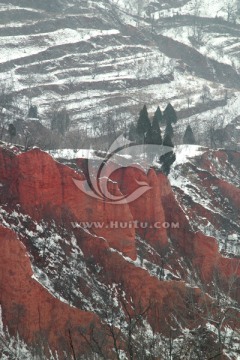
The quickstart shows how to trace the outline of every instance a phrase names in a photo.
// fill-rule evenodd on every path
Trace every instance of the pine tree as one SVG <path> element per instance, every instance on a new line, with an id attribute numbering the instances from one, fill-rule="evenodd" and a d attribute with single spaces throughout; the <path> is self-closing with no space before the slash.
<path id="1" fill-rule="evenodd" d="M 171 167 L 171 165 L 175 162 L 176 158 L 175 152 L 171 151 L 165 154 L 160 157 L 159 161 L 161 165 L 161 169 L 164 174 L 169 175 Z"/>
<path id="2" fill-rule="evenodd" d="M 185 131 L 183 138 L 183 144 L 196 144 L 196 142 L 192 129 L 190 125 L 188 125 Z"/>
<path id="3" fill-rule="evenodd" d="M 136 141 L 137 137 L 136 134 L 137 136 L 136 131 L 136 127 L 134 123 L 131 123 L 129 128 L 128 135 L 128 139 L 131 141 Z"/>
<path id="4" fill-rule="evenodd" d="M 172 151 L 170 151 L 160 157 L 160 159 L 159 159 L 162 166 L 161 169 L 167 176 L 170 172 L 171 166 L 174 162 L 176 160 L 176 156 L 174 152 Z M 167 123 L 164 136 L 163 143 L 164 146 L 172 147 L 173 149 L 174 145 L 172 140 L 173 134 L 173 129 L 170 120 L 168 120 Z"/>
<path id="5" fill-rule="evenodd" d="M 137 124 L 136 130 L 138 135 L 139 135 L 140 139 L 140 141 L 144 142 L 146 134 L 146 133 L 150 131 L 151 125 L 148 115 L 148 113 L 146 105 L 145 104 L 143 108 L 140 112 Z"/>
<path id="6" fill-rule="evenodd" d="M 169 119 L 167 122 L 167 124 L 165 130 L 164 136 L 165 138 L 167 134 L 168 135 L 172 138 L 174 134 L 174 131 L 171 123 Z"/>
<path id="7" fill-rule="evenodd" d="M 159 106 L 158 106 L 154 114 L 153 120 L 156 116 L 158 122 L 160 125 L 164 125 L 164 121 L 162 112 L 161 111 Z"/>
<path id="8" fill-rule="evenodd" d="M 11 143 L 13 138 L 14 137 L 16 136 L 16 129 L 15 127 L 11 122 L 8 127 L 8 131 L 10 138 Z"/>
<path id="9" fill-rule="evenodd" d="M 147 144 L 153 144 L 153 137 L 152 128 L 151 125 L 146 133 L 145 132 L 144 139 L 144 143 Z"/>
<path id="10" fill-rule="evenodd" d="M 163 141 L 163 145 L 166 146 L 170 147 L 174 147 L 174 145 L 172 141 L 172 137 L 168 134 L 167 133 L 164 137 Z"/>
<path id="11" fill-rule="evenodd" d="M 152 141 L 151 143 L 155 145 L 160 145 L 162 144 L 162 140 L 161 131 L 159 125 L 159 121 L 157 116 L 155 112 L 153 119 L 151 129 L 151 133 Z"/>
<path id="12" fill-rule="evenodd" d="M 177 115 L 172 105 L 169 103 L 163 113 L 163 117 L 166 123 L 170 122 L 171 124 L 174 123 L 174 125 L 177 121 Z"/>
<path id="13" fill-rule="evenodd" d="M 38 111 L 37 106 L 33 105 L 32 104 L 29 108 L 28 113 L 28 118 L 38 118 Z"/>

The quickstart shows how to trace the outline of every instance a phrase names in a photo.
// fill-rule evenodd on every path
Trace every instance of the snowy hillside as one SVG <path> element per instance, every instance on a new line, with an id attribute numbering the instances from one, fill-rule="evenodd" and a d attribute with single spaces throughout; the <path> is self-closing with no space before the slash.
<path id="1" fill-rule="evenodd" d="M 176 160 L 172 167 L 169 179 L 177 198 L 190 222 L 194 230 L 200 230 L 209 236 L 213 236 L 218 240 L 220 248 L 225 254 L 239 256 L 240 250 L 240 228 L 238 223 L 239 215 L 239 207 L 237 203 L 239 196 L 239 179 L 240 173 L 239 160 L 235 161 L 235 156 L 238 160 L 239 153 L 225 150 L 214 151 L 195 145 L 181 145 L 176 147 Z M 229 197 L 234 201 L 229 202 Z"/>
<path id="2" fill-rule="evenodd" d="M 42 120 L 49 125 L 49 115 L 53 107 L 66 106 L 73 120 L 73 127 L 85 128 L 91 135 L 97 135 L 102 129 L 102 123 L 110 117 L 123 130 L 128 122 L 136 117 L 140 107 L 146 102 L 151 114 L 159 104 L 162 108 L 170 101 L 181 114 L 180 128 L 188 122 L 190 108 L 194 116 L 189 118 L 197 125 L 198 121 L 196 115 L 201 112 L 201 118 L 212 118 L 212 112 L 205 111 L 202 101 L 202 96 L 207 87 L 209 107 L 216 117 L 222 114 L 226 123 L 231 122 L 238 114 L 240 82 L 239 67 L 239 33 L 238 16 L 235 6 L 226 7 L 226 1 L 210 2 L 187 1 L 162 3 L 158 2 L 150 3 L 142 1 L 70 1 L 66 2 L 56 1 L 50 4 L 43 2 L 39 5 L 36 1 L 26 0 L 20 4 L 16 1 L 1 1 L 0 6 L 1 45 L 0 64 L 0 75 L 2 84 L 7 84 L 18 97 L 18 103 L 25 115 L 29 101 L 38 106 Z"/>

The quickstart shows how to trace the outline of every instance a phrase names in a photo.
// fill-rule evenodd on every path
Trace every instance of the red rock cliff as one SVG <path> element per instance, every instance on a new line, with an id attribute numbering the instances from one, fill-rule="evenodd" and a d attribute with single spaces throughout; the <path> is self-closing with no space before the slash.
<path id="1" fill-rule="evenodd" d="M 185 282 L 188 275 L 186 270 L 179 260 L 184 259 L 189 271 L 197 270 L 206 284 L 211 283 L 216 268 L 221 277 L 230 278 L 234 272 L 234 276 L 240 276 L 240 271 L 235 260 L 224 258 L 219 252 L 216 239 L 193 230 L 186 212 L 177 199 L 166 176 L 151 169 L 146 176 L 142 171 L 132 168 L 120 168 L 112 174 L 109 189 L 116 194 L 130 195 L 138 186 L 136 180 L 146 182 L 150 188 L 145 194 L 128 204 L 115 205 L 95 199 L 80 191 L 74 183 L 73 178 L 80 181 L 85 179 L 84 172 L 77 172 L 70 168 L 53 160 L 51 156 L 37 149 L 18 154 L 0 147 L 0 189 L 1 205 L 8 204 L 9 211 L 20 205 L 21 211 L 27 214 L 35 221 L 48 218 L 70 230 L 72 222 L 90 222 L 95 221 L 104 223 L 104 227 L 91 229 L 87 232 L 79 228 L 73 229 L 79 247 L 82 251 L 85 259 L 99 266 L 98 271 L 94 273 L 98 281 L 107 286 L 120 283 L 124 292 L 136 303 L 146 307 L 151 302 L 151 308 L 146 317 L 153 328 L 168 336 L 170 331 L 167 320 L 175 310 L 187 319 L 190 328 L 194 326 L 196 319 L 190 316 L 188 307 L 189 289 Z M 65 330 L 70 326 L 73 331 L 74 341 L 78 341 L 77 332 L 78 325 L 87 329 L 92 322 L 99 322 L 94 314 L 73 308 L 53 296 L 40 284 L 34 280 L 29 257 L 24 246 L 13 231 L 6 229 L 6 225 L 0 227 L 0 283 L 1 289 L 0 300 L 3 311 L 4 322 L 14 334 L 17 330 L 23 338 L 31 342 L 43 333 L 52 347 L 59 347 L 62 341 L 70 344 Z M 134 220 L 148 224 L 148 230 L 129 228 L 111 229 L 109 225 L 113 222 L 130 222 Z M 160 266 L 172 271 L 172 276 L 178 276 L 177 280 L 163 281 L 156 272 Z M 136 261 L 138 241 L 136 231 L 144 244 L 143 247 L 145 263 L 140 264 L 140 260 Z M 194 288 L 191 292 L 195 302 L 200 306 L 204 298 L 199 289 Z M 91 291 L 84 282 L 84 277 L 79 285 L 79 289 L 87 296 Z M 179 227 L 171 227 L 167 229 L 162 226 L 154 228 L 156 222 L 159 226 L 165 222 L 179 224 Z M 80 340 L 77 346 L 80 352 L 83 345 Z M 34 255 L 34 251 L 29 244 L 28 250 Z M 205 322 L 199 315 L 198 324 Z M 152 270 L 147 267 L 151 260 Z M 66 242 L 71 241 L 66 235 Z M 168 258 L 163 258 L 168 251 Z"/>

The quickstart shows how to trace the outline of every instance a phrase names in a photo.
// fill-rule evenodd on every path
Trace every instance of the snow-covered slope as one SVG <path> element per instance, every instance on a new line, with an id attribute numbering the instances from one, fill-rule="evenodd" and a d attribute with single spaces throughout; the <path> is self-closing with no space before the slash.
<path id="1" fill-rule="evenodd" d="M 210 121 L 213 113 L 205 111 L 202 97 L 207 85 L 209 101 L 217 116 L 222 113 L 228 123 L 238 115 L 240 81 L 239 70 L 239 40 L 240 25 L 231 17 L 227 17 L 228 12 L 223 2 L 206 2 L 188 1 L 163 3 L 159 2 L 150 3 L 142 1 L 81 1 L 75 0 L 65 2 L 55 1 L 50 4 L 27 0 L 20 4 L 16 1 L 1 1 L 0 6 L 1 45 L 0 64 L 0 75 L 2 84 L 8 83 L 19 97 L 17 101 L 25 114 L 30 101 L 38 106 L 41 117 L 48 123 L 49 115 L 53 107 L 66 106 L 70 111 L 73 121 L 73 126 L 87 129 L 96 136 L 105 129 L 102 124 L 110 118 L 123 130 L 127 122 L 136 117 L 140 107 L 146 102 L 151 114 L 159 103 L 163 109 L 169 101 L 181 112 L 180 129 L 183 122 L 183 128 L 189 116 L 189 106 L 195 117 L 189 119 L 197 124 L 195 115 L 203 111 L 202 117 Z M 237 16 L 235 7 L 232 12 Z"/>
<path id="2" fill-rule="evenodd" d="M 225 255 L 240 255 L 240 248 L 239 205 L 240 192 L 239 188 L 240 174 L 239 152 L 220 150 L 214 151 L 194 145 L 181 145 L 176 147 L 176 161 L 173 165 L 169 178 L 174 190 L 176 196 L 191 224 L 195 231 L 200 230 L 209 236 L 214 236 L 218 240 L 220 248 Z"/>

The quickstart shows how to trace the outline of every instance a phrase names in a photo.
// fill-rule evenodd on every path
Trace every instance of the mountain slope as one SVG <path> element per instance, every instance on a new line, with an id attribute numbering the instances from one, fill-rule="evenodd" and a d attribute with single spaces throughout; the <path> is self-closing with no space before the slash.
<path id="1" fill-rule="evenodd" d="M 49 117 L 54 108 L 65 105 L 69 110 L 73 120 L 73 127 L 88 129 L 88 133 L 95 136 L 106 132 L 109 117 L 118 129 L 125 130 L 128 122 L 134 119 L 143 103 L 147 103 L 152 113 L 159 104 L 164 108 L 170 100 L 177 110 L 183 113 L 190 107 L 197 107 L 196 115 L 203 109 L 202 118 L 224 117 L 225 125 L 233 120 L 238 115 L 239 91 L 238 41 L 239 25 L 221 18 L 215 18 L 215 11 L 207 19 L 202 11 L 205 5 L 202 3 L 197 14 L 193 12 L 194 5 L 191 1 L 179 3 L 175 15 L 171 11 L 176 8 L 169 2 L 167 11 L 162 3 L 154 3 L 152 8 L 141 7 L 140 17 L 135 15 L 136 4 L 132 3 L 131 8 L 127 8 L 121 3 L 85 1 L 54 2 L 51 6 L 46 3 L 39 4 L 34 1 L 27 1 L 21 5 L 14 2 L 10 5 L 1 1 L 1 60 L 0 73 L 3 85 L 6 82 L 18 96 L 18 101 L 25 115 L 30 101 L 38 106 L 41 117 L 49 125 Z M 204 110 L 202 97 L 207 85 L 209 89 L 208 99 L 215 108 L 214 101 L 224 101 L 220 107 L 209 111 Z M 196 128 L 198 127 L 198 117 L 189 118 Z M 178 133 L 183 132 L 180 123 Z M 201 36 L 196 40 L 198 31 Z M 184 119 L 180 122 L 186 126 Z M 190 117 L 187 113 L 183 117 Z"/>
<path id="2" fill-rule="evenodd" d="M 47 154 L 37 149 L 22 153 L 17 147 L 2 146 L 0 167 L 1 197 L 1 244 L 3 261 L 0 262 L 0 285 L 4 291 L 0 293 L 0 299 L 4 324 L 14 336 L 17 332 L 30 345 L 38 348 L 39 343 L 34 340 L 40 336 L 43 352 L 48 353 L 48 347 L 59 352 L 61 359 L 63 350 L 71 355 L 71 343 L 77 353 L 87 354 L 90 343 L 91 353 L 100 353 L 93 345 L 97 341 L 102 352 L 109 353 L 115 332 L 109 325 L 119 328 L 122 340 L 118 345 L 127 355 L 129 350 L 126 346 L 130 324 L 141 316 L 145 320 L 134 327 L 134 352 L 150 350 L 153 340 L 156 353 L 165 351 L 161 358 L 167 359 L 169 355 L 168 338 L 172 337 L 174 343 L 172 351 L 179 357 L 190 340 L 195 341 L 201 335 L 208 340 L 208 353 L 205 349 L 201 358 L 206 359 L 218 351 L 219 340 L 216 335 L 220 319 L 225 359 L 237 358 L 239 354 L 239 342 L 236 337 L 239 330 L 239 254 L 234 252 L 234 246 L 223 248 L 217 222 L 223 217 L 222 210 L 228 216 L 225 208 L 219 208 L 219 215 L 215 216 L 216 210 L 200 198 L 198 208 L 193 202 L 189 205 L 189 195 L 183 186 L 175 187 L 173 192 L 166 176 L 152 169 L 146 174 L 135 168 L 120 168 L 109 180 L 109 191 L 113 194 L 131 194 L 135 187 L 133 179 L 150 184 L 151 189 L 133 202 L 116 205 L 94 199 L 77 188 L 72 179 L 84 180 L 85 176 L 84 159 L 77 159 L 78 171 L 55 161 Z M 210 172 L 223 170 L 224 178 L 218 180 L 218 191 L 222 190 L 231 207 L 237 210 L 239 200 L 231 190 L 239 192 L 231 179 L 238 163 L 238 153 L 216 152 L 212 154 L 201 148 L 192 161 L 188 162 L 185 155 L 180 157 L 185 160 L 182 167 L 180 158 L 171 176 L 172 180 L 182 172 L 194 183 L 194 199 L 196 204 L 197 186 L 207 188 L 211 202 L 215 199 L 215 188 L 211 192 L 198 167 L 191 166 L 193 161 L 205 168 L 205 177 L 212 176 Z M 211 233 L 214 237 L 207 236 L 200 232 L 205 221 L 201 215 L 205 204 L 206 221 L 215 220 L 209 229 L 216 228 Z M 236 225 L 229 221 L 224 230 L 230 234 Z M 225 156 L 229 157 L 229 173 L 225 168 L 225 164 L 219 161 Z M 210 155 L 220 160 L 213 161 L 210 171 Z M 134 221 L 141 225 L 136 227 L 128 225 Z M 114 349 L 109 358 L 117 358 Z M 222 316 L 229 307 L 229 317 Z M 18 256 L 19 260 L 17 267 L 13 265 Z M 102 336 L 110 341 L 100 342 Z M 149 334 L 141 339 L 141 332 Z M 239 241 L 233 237 L 236 248 Z M 175 333 L 169 335 L 172 327 Z M 100 326 L 98 318 L 103 322 Z"/>

